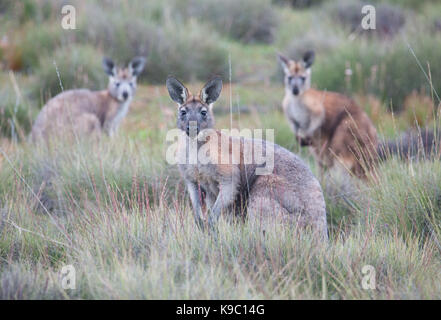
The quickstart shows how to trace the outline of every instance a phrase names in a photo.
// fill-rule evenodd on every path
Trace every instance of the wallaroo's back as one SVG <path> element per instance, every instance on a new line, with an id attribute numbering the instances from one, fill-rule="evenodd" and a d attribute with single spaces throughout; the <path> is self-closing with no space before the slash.
<path id="1" fill-rule="evenodd" d="M 228 135 L 225 132 L 213 129 L 214 121 L 212 110 L 213 104 L 219 97 L 223 82 L 218 78 L 209 81 L 198 95 L 191 94 L 185 86 L 174 78 L 169 78 L 166 83 L 171 97 L 178 105 L 178 116 L 177 125 L 179 130 L 176 161 L 187 186 L 194 211 L 195 220 L 199 226 L 213 228 L 221 214 L 241 214 L 254 222 L 280 222 L 311 230 L 322 239 L 327 239 L 327 228 L 325 204 L 320 184 L 306 165 L 300 158 L 289 151 L 269 141 Z M 204 201 L 207 209 L 207 219 L 204 218 L 203 205 Z"/>

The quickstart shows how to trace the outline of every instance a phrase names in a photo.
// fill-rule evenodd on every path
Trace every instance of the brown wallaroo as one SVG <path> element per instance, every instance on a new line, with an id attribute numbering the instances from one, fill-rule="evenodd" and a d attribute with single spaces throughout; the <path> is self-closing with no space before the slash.
<path id="1" fill-rule="evenodd" d="M 282 105 L 286 116 L 294 133 L 302 146 L 309 146 L 321 167 L 333 167 L 336 163 L 341 165 L 358 177 L 366 178 L 367 173 L 371 170 L 377 159 L 377 132 L 368 116 L 353 100 L 341 94 L 333 92 L 321 91 L 311 88 L 311 66 L 314 60 L 314 52 L 308 50 L 300 61 L 291 60 L 280 54 L 277 56 L 284 71 L 285 95 Z"/>

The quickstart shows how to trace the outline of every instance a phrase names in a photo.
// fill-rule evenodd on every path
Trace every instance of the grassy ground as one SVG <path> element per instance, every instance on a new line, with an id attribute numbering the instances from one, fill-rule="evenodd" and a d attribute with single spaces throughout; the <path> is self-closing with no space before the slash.
<path id="1" fill-rule="evenodd" d="M 315 246 L 308 236 L 291 229 L 274 230 L 263 235 L 248 224 L 231 224 L 221 219 L 217 241 L 197 229 L 191 217 L 191 209 L 182 184 L 175 169 L 164 162 L 164 136 L 167 129 L 174 127 L 174 107 L 162 86 L 142 86 L 118 136 L 111 141 L 105 138 L 96 145 L 85 141 L 78 144 L 54 146 L 47 151 L 25 143 L 15 144 L 3 140 L 2 147 L 8 158 L 1 162 L 0 293 L 1 298 L 164 298 L 213 299 L 222 298 L 341 299 L 374 298 L 389 299 L 412 298 L 441 298 L 440 269 L 441 168 L 438 161 L 411 163 L 391 160 L 379 166 L 380 182 L 374 185 L 353 181 L 339 175 L 326 175 L 320 179 L 326 194 L 330 239 L 329 245 Z M 234 115 L 236 127 L 276 127 L 276 140 L 293 151 L 297 150 L 286 122 L 277 106 L 277 99 L 260 104 L 262 97 L 254 96 L 249 92 L 277 92 L 280 99 L 281 88 L 232 86 L 233 95 L 241 98 L 241 113 Z M 75 265 L 77 281 L 75 290 L 62 290 L 59 271 L 66 264 Z M 217 110 L 218 127 L 229 127 L 228 96 L 230 87 L 226 86 Z M 362 285 L 362 267 L 371 264 L 376 270 L 376 290 L 363 290 Z M 46 212 L 42 204 L 51 211 Z"/>
<path id="2" fill-rule="evenodd" d="M 364 36 L 334 22 L 341 20 L 330 14 L 340 8 L 330 1 L 302 10 L 272 4 L 268 1 L 246 1 L 240 8 L 231 0 L 221 7 L 209 7 L 217 1 L 206 1 L 207 7 L 199 6 L 199 0 L 187 1 L 184 10 L 176 10 L 178 1 L 143 1 L 123 2 L 120 15 L 113 0 L 104 12 L 92 2 L 76 2 L 87 14 L 79 19 L 80 27 L 75 34 L 67 34 L 57 26 L 56 6 L 45 6 L 50 2 L 41 0 L 35 8 L 27 1 L 7 18 L 0 13 L 0 26 L 15 36 L 8 46 L 0 42 L 0 58 L 4 70 L 0 72 L 0 128 L 0 299 L 117 299 L 132 298 L 187 299 L 441 299 L 441 166 L 438 158 L 406 162 L 392 158 L 378 165 L 378 182 L 361 182 L 340 172 L 320 174 L 308 151 L 297 146 L 281 109 L 284 88 L 274 54 L 279 50 L 293 55 L 307 47 L 317 49 L 317 62 L 313 68 L 312 84 L 318 88 L 343 92 L 354 98 L 371 117 L 381 137 L 395 138 L 403 131 L 417 125 L 434 127 L 439 101 L 435 94 L 439 87 L 440 33 L 432 29 L 438 4 L 427 0 L 415 9 L 412 2 L 389 2 L 407 19 L 399 34 L 385 38 Z M 213 64 L 226 83 L 215 109 L 216 128 L 237 128 L 274 128 L 276 142 L 303 157 L 320 181 L 326 198 L 330 239 L 329 244 L 315 245 L 307 234 L 291 229 L 278 227 L 264 235 L 247 223 L 231 223 L 221 218 L 218 239 L 198 230 L 191 216 L 191 206 L 176 168 L 165 163 L 166 131 L 175 127 L 175 106 L 168 96 L 162 81 L 168 73 L 183 74 L 195 92 L 211 74 Z M 28 144 L 26 135 L 36 114 L 48 97 L 61 91 L 53 60 L 58 63 L 64 88 L 82 87 L 102 88 L 106 80 L 100 69 L 101 56 L 110 52 L 120 60 L 128 59 L 140 52 L 150 56 L 131 109 L 117 136 L 94 142 L 82 140 L 67 144 L 60 141 L 47 149 Z M 223 20 L 209 19 L 212 10 L 237 14 L 231 23 L 239 21 L 254 30 L 253 34 L 235 32 L 243 25 L 233 27 Z M 76 268 L 76 290 L 62 290 L 60 272 L 66 264 Z M 376 290 L 363 289 L 363 268 L 370 264 L 375 270 Z M 246 15 L 268 10 L 268 4 L 275 18 L 259 27 Z M 403 39 L 408 40 L 422 64 L 422 70 L 408 49 Z M 228 85 L 230 59 L 233 83 Z M 103 38 L 98 32 L 117 30 Z M 351 79 L 344 76 L 346 68 L 353 71 Z M 7 1 L 0 12 L 9 11 Z M 138 44 L 150 43 L 148 50 Z M 186 19 L 189 14 L 200 18 Z M 251 3 L 254 10 L 245 10 Z"/>

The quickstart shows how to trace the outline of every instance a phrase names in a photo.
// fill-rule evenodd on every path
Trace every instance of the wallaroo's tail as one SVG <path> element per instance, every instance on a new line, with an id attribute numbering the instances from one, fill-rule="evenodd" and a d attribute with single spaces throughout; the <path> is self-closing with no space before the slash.
<path id="1" fill-rule="evenodd" d="M 403 159 L 418 159 L 433 158 L 440 154 L 441 133 L 432 129 L 426 128 L 422 128 L 417 131 L 408 131 L 406 132 L 396 139 L 381 142 L 378 144 L 377 151 L 380 159 L 385 160 L 395 155 Z"/>

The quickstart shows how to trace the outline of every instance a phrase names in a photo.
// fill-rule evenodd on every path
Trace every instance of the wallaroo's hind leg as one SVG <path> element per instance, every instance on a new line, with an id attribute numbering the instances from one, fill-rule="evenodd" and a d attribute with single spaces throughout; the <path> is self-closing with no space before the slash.
<path id="1" fill-rule="evenodd" d="M 101 135 L 101 124 L 97 116 L 93 114 L 82 114 L 76 118 L 72 128 L 73 132 L 72 133 L 77 136 L 81 136 L 86 135 L 95 139 L 99 139 Z"/>
<path id="2" fill-rule="evenodd" d="M 270 185 L 274 181 L 274 177 L 261 177 L 259 181 L 255 184 L 248 200 L 247 215 L 250 222 L 256 224 L 264 230 L 268 228 L 271 224 L 286 224 L 299 229 L 310 229 L 317 238 L 324 240 L 328 240 L 325 205 L 320 186 L 317 181 L 306 184 L 302 190 L 294 190 L 281 180 L 276 184 Z"/>

